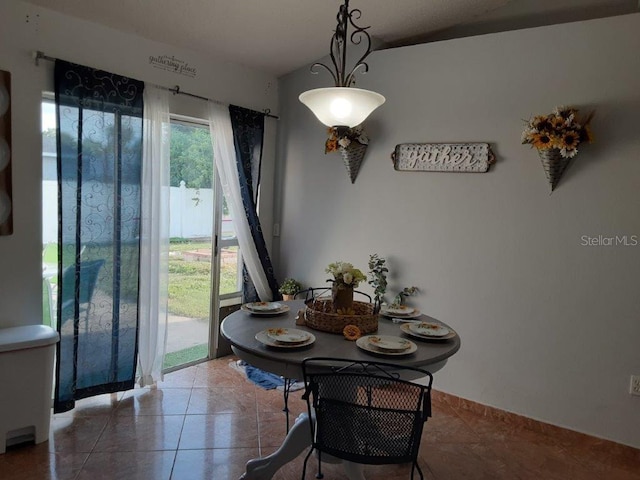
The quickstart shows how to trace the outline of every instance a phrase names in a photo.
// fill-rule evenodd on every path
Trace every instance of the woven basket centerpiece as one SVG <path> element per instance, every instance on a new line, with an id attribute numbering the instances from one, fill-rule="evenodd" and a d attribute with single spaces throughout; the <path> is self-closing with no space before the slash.
<path id="1" fill-rule="evenodd" d="M 305 322 L 308 327 L 318 330 L 331 333 L 342 334 L 343 330 L 346 325 L 354 325 L 358 327 L 363 334 L 376 332 L 378 328 L 378 314 L 374 312 L 374 304 L 356 301 L 354 301 L 352 309 L 355 314 L 348 314 L 334 313 L 332 300 L 328 299 L 314 299 L 307 303 L 307 307 L 305 313 Z"/>

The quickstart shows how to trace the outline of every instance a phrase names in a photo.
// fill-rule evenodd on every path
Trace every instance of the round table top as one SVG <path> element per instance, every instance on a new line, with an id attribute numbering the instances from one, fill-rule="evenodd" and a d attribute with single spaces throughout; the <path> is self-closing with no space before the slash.
<path id="1" fill-rule="evenodd" d="M 334 334 L 320 331 L 304 326 L 296 325 L 295 321 L 298 311 L 306 307 L 301 299 L 287 302 L 280 302 L 290 307 L 288 312 L 273 316 L 257 315 L 241 310 L 235 312 L 226 317 L 221 324 L 221 334 L 232 344 L 232 349 L 237 356 L 258 368 L 289 378 L 301 378 L 301 365 L 304 358 L 317 357 L 328 357 L 361 361 L 378 361 L 405 366 L 423 368 L 432 373 L 442 367 L 448 358 L 458 351 L 461 345 L 459 336 L 443 341 L 423 341 L 414 337 L 405 337 L 417 344 L 417 351 L 407 355 L 378 355 L 361 350 L 355 342 L 346 340 L 341 334 Z M 316 338 L 315 342 L 307 346 L 296 348 L 281 348 L 268 346 L 255 339 L 257 333 L 272 328 L 294 328 L 312 333 Z M 405 336 L 400 329 L 400 324 L 393 323 L 391 319 L 380 316 L 376 335 Z M 427 315 L 420 315 L 419 320 L 436 322 L 452 330 L 449 326 Z"/>

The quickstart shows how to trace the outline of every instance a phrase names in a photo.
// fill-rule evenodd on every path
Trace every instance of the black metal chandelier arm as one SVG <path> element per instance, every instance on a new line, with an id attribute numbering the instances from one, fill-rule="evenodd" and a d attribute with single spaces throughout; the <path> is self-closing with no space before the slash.
<path id="1" fill-rule="evenodd" d="M 339 82 L 334 72 L 331 68 L 324 64 L 319 62 L 315 62 L 310 68 L 311 73 L 314 74 L 318 74 L 318 71 L 316 71 L 316 67 L 321 67 L 325 69 L 329 72 L 333 79 L 336 86 L 339 86 Z"/>
<path id="2" fill-rule="evenodd" d="M 355 71 L 362 67 L 364 73 L 368 72 L 369 66 L 364 60 L 371 52 L 371 38 L 366 30 L 370 28 L 370 26 L 364 27 L 360 27 L 354 22 L 354 18 L 360 18 L 362 12 L 358 9 L 353 9 L 348 16 L 349 22 L 354 29 L 350 36 L 350 40 L 353 45 L 359 45 L 362 41 L 363 37 L 366 41 L 366 50 L 354 65 L 349 74 L 344 79 L 344 86 L 349 86 L 353 83 Z"/>
<path id="3" fill-rule="evenodd" d="M 358 64 L 354 67 L 347 77 L 346 77 L 344 86 L 350 86 L 354 84 L 355 82 L 354 76 L 357 70 L 361 68 L 362 68 L 362 73 L 367 73 L 369 69 L 369 67 L 367 63 L 362 61 L 366 56 L 366 55 L 361 58 L 361 59 Z"/>
<path id="4" fill-rule="evenodd" d="M 327 70 L 331 75 L 334 81 L 336 87 L 350 87 L 354 82 L 354 75 L 359 69 L 364 73 L 368 72 L 369 68 L 368 64 L 364 61 L 371 52 L 371 38 L 367 31 L 371 26 L 361 27 L 356 24 L 354 20 L 361 18 L 361 11 L 358 9 L 348 10 L 348 0 L 345 0 L 345 4 L 341 5 L 338 13 L 336 17 L 337 25 L 334 34 L 331 39 L 329 52 L 330 58 L 334 68 L 332 69 L 327 65 L 323 63 L 317 62 L 312 65 L 310 69 L 312 73 L 317 74 L 316 67 L 321 67 Z M 348 40 L 354 45 L 360 45 L 363 41 L 363 37 L 366 42 L 366 49 L 350 71 L 346 73 L 347 47 Z M 353 27 L 354 31 L 348 36 L 347 32 L 349 24 Z"/>

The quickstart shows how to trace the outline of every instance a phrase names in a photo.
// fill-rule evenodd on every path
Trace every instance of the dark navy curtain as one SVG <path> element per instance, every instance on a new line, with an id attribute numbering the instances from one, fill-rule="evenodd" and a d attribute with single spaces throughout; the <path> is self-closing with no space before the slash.
<path id="1" fill-rule="evenodd" d="M 59 272 L 57 294 L 57 327 L 61 337 L 57 352 L 54 412 L 62 412 L 73 408 L 77 399 L 133 388 L 137 355 L 139 235 L 140 227 L 142 141 L 143 83 L 113 74 L 57 60 L 55 67 L 55 92 L 57 121 L 59 237 Z"/>
<path id="2" fill-rule="evenodd" d="M 260 177 L 264 132 L 264 114 L 230 104 L 229 108 L 233 132 L 239 178 L 244 210 L 248 220 L 252 236 L 274 299 L 281 298 L 275 278 L 271 261 L 265 243 L 257 213 L 257 203 L 260 181 Z M 245 267 L 243 265 L 243 302 L 259 301 L 259 297 Z"/>

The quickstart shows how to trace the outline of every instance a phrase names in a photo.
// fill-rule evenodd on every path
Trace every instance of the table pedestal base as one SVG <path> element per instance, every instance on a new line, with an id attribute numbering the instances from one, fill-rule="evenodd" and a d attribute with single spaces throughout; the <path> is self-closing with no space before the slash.
<path id="1" fill-rule="evenodd" d="M 265 457 L 257 459 L 253 459 L 247 462 L 245 473 L 241 476 L 241 480 L 270 480 L 282 466 L 298 457 L 306 448 L 310 446 L 310 432 L 309 417 L 307 413 L 302 413 L 297 417 L 293 426 L 289 431 L 282 444 L 276 451 Z M 363 474 L 362 465 L 357 464 L 350 462 L 342 461 L 345 473 L 350 480 L 366 480 Z M 328 463 L 338 463 L 340 460 L 325 454 L 322 457 L 322 461 Z"/>

